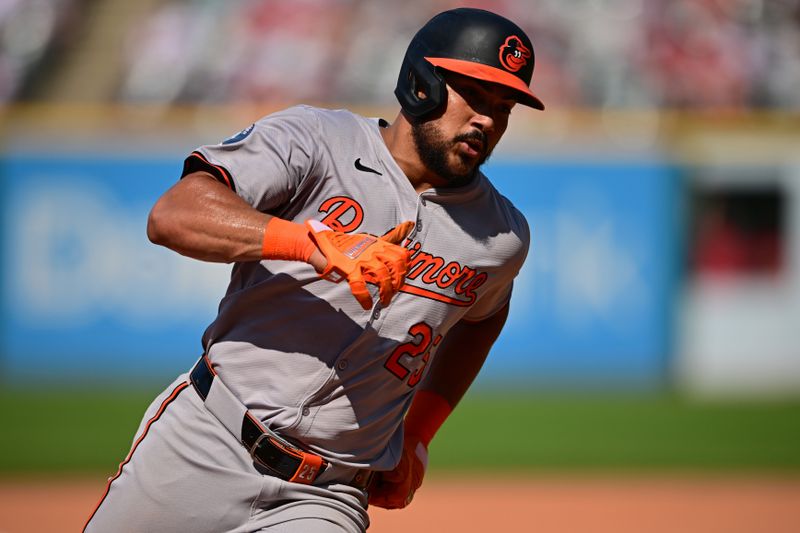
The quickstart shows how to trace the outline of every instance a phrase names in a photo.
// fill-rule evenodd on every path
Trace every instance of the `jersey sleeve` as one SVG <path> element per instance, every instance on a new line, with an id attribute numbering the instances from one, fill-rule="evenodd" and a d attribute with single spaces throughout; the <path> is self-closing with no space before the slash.
<path id="1" fill-rule="evenodd" d="M 478 299 L 462 319 L 469 322 L 477 322 L 487 319 L 504 307 L 510 300 L 513 287 L 513 282 L 521 269 L 527 256 L 530 242 L 530 231 L 524 216 L 512 207 L 513 218 L 511 233 L 518 237 L 513 245 L 509 246 L 507 250 L 501 250 L 505 256 L 505 261 L 495 272 L 496 280 Z"/>
<path id="2" fill-rule="evenodd" d="M 493 290 L 487 291 L 462 319 L 467 322 L 479 322 L 490 317 L 501 309 L 504 305 L 510 301 L 513 285 L 513 281 L 507 284 L 497 287 Z"/>
<path id="3" fill-rule="evenodd" d="M 199 170 L 207 171 L 259 211 L 268 212 L 277 208 L 290 200 L 302 181 L 313 174 L 318 158 L 319 121 L 311 109 L 305 106 L 296 106 L 266 117 L 219 144 L 200 146 L 185 159 L 182 177 Z"/>

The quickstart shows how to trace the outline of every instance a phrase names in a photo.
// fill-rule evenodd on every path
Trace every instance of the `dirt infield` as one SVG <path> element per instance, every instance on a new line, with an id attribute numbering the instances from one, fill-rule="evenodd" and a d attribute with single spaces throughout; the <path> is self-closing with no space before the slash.
<path id="1" fill-rule="evenodd" d="M 370 510 L 373 522 L 370 533 L 486 532 L 609 533 L 674 533 L 782 533 L 797 532 L 800 521 L 800 478 L 738 477 L 637 477 L 624 478 L 541 477 L 524 480 L 472 480 L 465 478 L 432 478 L 420 491 L 414 505 L 403 511 Z M 104 489 L 103 479 L 51 480 L 0 480 L 0 533 L 78 532 Z"/>

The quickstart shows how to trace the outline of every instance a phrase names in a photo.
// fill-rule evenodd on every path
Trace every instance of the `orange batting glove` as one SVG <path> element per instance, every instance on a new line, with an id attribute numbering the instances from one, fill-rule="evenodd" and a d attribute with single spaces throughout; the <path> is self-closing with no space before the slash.
<path id="1" fill-rule="evenodd" d="M 399 245 L 413 227 L 413 222 L 403 222 L 380 238 L 365 233 L 349 234 L 333 231 L 327 226 L 313 219 L 306 221 L 310 237 L 328 261 L 320 276 L 336 283 L 347 278 L 353 295 L 365 310 L 372 308 L 372 298 L 365 283 L 375 284 L 378 288 L 381 305 L 387 306 L 403 284 L 408 269 L 409 251 Z"/>
<path id="2" fill-rule="evenodd" d="M 415 493 L 421 485 L 428 465 L 428 446 L 433 437 L 453 409 L 442 396 L 430 391 L 420 390 L 416 395 L 404 423 L 404 443 L 400 462 L 393 470 L 375 473 L 368 489 L 369 504 L 387 509 L 402 509 L 411 503 Z"/>
<path id="3" fill-rule="evenodd" d="M 368 490 L 370 504 L 379 507 L 387 509 L 401 509 L 410 504 L 417 489 L 421 486 L 427 466 L 428 458 L 427 447 L 421 442 L 417 436 L 406 434 L 404 438 L 403 450 L 400 462 L 392 471 L 379 472 L 374 475 Z"/>

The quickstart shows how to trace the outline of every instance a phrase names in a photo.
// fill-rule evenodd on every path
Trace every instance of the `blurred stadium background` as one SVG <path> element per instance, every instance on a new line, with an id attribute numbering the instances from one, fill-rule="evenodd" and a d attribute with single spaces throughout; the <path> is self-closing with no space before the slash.
<path id="1" fill-rule="evenodd" d="M 299 101 L 393 119 L 398 107 L 391 93 L 406 45 L 417 28 L 438 11 L 459 5 L 488 8 L 505 14 L 530 31 L 537 56 L 533 86 L 548 108 L 543 114 L 520 108 L 485 172 L 526 214 L 532 226 L 532 252 L 518 281 L 509 322 L 476 385 L 434 444 L 433 474 L 469 469 L 490 472 L 627 472 L 632 470 L 758 472 L 797 478 L 800 453 L 800 0 L 510 0 L 490 2 L 341 0 L 0 0 L 0 388 L 0 480 L 48 474 L 105 475 L 113 473 L 151 396 L 197 359 L 202 334 L 226 285 L 227 267 L 190 261 L 148 243 L 144 229 L 149 206 L 178 178 L 184 156 L 197 145 L 220 141 L 268 113 Z M 499 456 L 473 436 L 476 428 L 507 452 Z"/>

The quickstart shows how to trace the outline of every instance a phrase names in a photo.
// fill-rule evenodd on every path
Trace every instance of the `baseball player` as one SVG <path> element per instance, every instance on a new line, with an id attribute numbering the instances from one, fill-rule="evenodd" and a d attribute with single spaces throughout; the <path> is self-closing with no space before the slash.
<path id="1" fill-rule="evenodd" d="M 200 147 L 186 159 L 182 178 L 157 201 L 148 220 L 149 239 L 195 259 L 233 263 L 229 288 L 203 338 L 204 353 L 195 366 L 166 389 L 148 408 L 129 452 L 85 526 L 87 532 L 250 532 L 363 532 L 369 527 L 368 504 L 391 509 L 407 506 L 424 478 L 430 441 L 474 379 L 506 320 L 513 281 L 527 254 L 530 233 L 522 214 L 478 170 L 502 136 L 515 103 L 544 109 L 529 87 L 535 62 L 530 40 L 516 24 L 492 12 L 461 8 L 438 14 L 417 33 L 407 49 L 395 92 L 402 107 L 393 124 L 344 111 L 298 106 L 267 116 L 220 144 Z"/>

